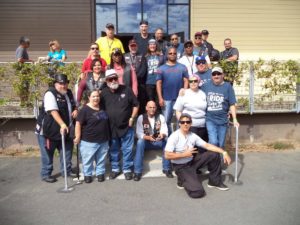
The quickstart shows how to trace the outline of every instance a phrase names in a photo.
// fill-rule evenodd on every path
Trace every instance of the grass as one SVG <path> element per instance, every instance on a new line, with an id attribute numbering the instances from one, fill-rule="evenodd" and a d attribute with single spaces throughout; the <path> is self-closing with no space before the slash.
<path id="1" fill-rule="evenodd" d="M 278 141 L 279 142 L 276 142 L 268 144 L 268 146 L 274 148 L 276 150 L 284 150 L 289 149 L 293 149 L 296 147 L 293 144 L 289 143 L 282 142 Z"/>

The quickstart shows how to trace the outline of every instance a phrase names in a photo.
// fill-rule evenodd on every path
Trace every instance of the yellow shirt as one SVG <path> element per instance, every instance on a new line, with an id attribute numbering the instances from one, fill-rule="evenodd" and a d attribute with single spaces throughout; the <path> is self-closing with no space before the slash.
<path id="1" fill-rule="evenodd" d="M 99 46 L 99 50 L 101 57 L 102 58 L 106 61 L 109 66 L 111 57 L 111 53 L 113 49 L 117 48 L 121 49 L 121 50 L 124 55 L 125 52 L 122 43 L 119 39 L 115 38 L 112 40 L 106 37 L 102 37 L 98 38 L 96 42 Z"/>

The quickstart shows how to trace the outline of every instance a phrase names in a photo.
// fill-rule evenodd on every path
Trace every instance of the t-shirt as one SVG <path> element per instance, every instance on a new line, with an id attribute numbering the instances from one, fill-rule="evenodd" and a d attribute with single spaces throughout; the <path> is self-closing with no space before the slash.
<path id="1" fill-rule="evenodd" d="M 19 59 L 24 59 L 28 60 L 29 59 L 29 55 L 28 54 L 27 49 L 20 46 L 16 49 L 16 57 L 17 61 Z"/>
<path id="2" fill-rule="evenodd" d="M 48 57 L 50 58 L 49 61 L 53 61 L 51 60 L 55 61 L 55 60 L 57 61 L 62 60 L 63 57 L 67 57 L 66 52 L 65 50 L 61 49 L 60 51 L 48 52 Z"/>
<path id="3" fill-rule="evenodd" d="M 107 87 L 104 88 L 101 93 L 101 103 L 104 107 L 103 109 L 106 111 L 109 117 L 111 130 L 113 138 L 121 137 L 127 132 L 129 120 L 131 116 L 133 108 L 138 106 L 138 101 L 131 88 L 127 87 L 123 85 L 119 85 L 118 89 L 114 93 Z"/>
<path id="4" fill-rule="evenodd" d="M 165 152 L 171 152 L 180 153 L 184 151 L 187 147 L 190 148 L 194 148 L 195 146 L 199 147 L 203 147 L 204 146 L 206 142 L 200 138 L 200 137 L 195 134 L 191 132 L 189 132 L 186 136 L 182 133 L 180 129 L 178 129 L 169 136 L 167 142 L 165 149 Z M 194 158 L 192 157 L 186 157 L 188 158 L 184 158 L 173 160 L 171 160 L 172 163 L 179 164 L 184 164 L 192 160 Z"/>
<path id="5" fill-rule="evenodd" d="M 235 94 L 231 84 L 228 82 L 224 82 L 224 83 L 220 85 L 215 85 L 212 81 L 203 85 L 201 88 L 206 94 L 207 98 L 207 108 L 206 119 L 220 125 L 223 125 L 228 123 L 228 118 L 227 114 L 230 106 L 235 104 L 236 102 Z"/>
<path id="6" fill-rule="evenodd" d="M 81 140 L 94 143 L 104 142 L 109 140 L 110 138 L 110 130 L 108 116 L 106 112 L 102 110 L 95 110 L 91 108 L 87 105 L 84 105 L 81 110 L 80 110 L 76 119 L 81 125 Z"/>
<path id="7" fill-rule="evenodd" d="M 150 56 L 146 56 L 148 72 L 147 73 L 146 85 L 147 84 L 155 85 L 156 83 L 157 70 L 159 66 L 163 64 L 164 60 L 164 59 L 163 55 L 148 55 Z"/>
<path id="8" fill-rule="evenodd" d="M 192 118 L 192 126 L 195 127 L 205 127 L 205 117 L 207 105 L 205 93 L 201 90 L 199 90 L 196 92 L 190 89 L 186 89 L 185 92 L 184 96 L 178 96 L 178 97 L 174 106 L 173 105 L 173 109 L 180 112 L 189 114 Z"/>
<path id="9" fill-rule="evenodd" d="M 102 59 L 103 58 L 106 62 L 108 64 L 110 64 L 111 60 L 111 54 L 113 49 L 118 48 L 122 50 L 120 51 L 124 54 L 125 52 L 122 43 L 119 39 L 115 38 L 112 40 L 105 36 L 106 37 L 102 37 L 98 38 L 96 42 L 99 46 L 99 51 Z"/>
<path id="10" fill-rule="evenodd" d="M 204 84 L 211 81 L 211 75 L 212 71 L 213 70 L 209 69 L 203 73 L 200 73 L 199 71 L 195 73 L 195 74 L 199 76 L 201 80 L 199 84 L 199 88 L 200 87 Z"/>
<path id="11" fill-rule="evenodd" d="M 225 49 L 222 53 L 221 51 L 221 59 L 226 59 L 234 55 L 237 55 L 237 58 L 239 58 L 239 52 L 237 48 L 233 48 L 233 47 L 229 49 Z"/>
<path id="12" fill-rule="evenodd" d="M 148 45 L 148 41 L 152 38 L 150 34 L 149 33 L 147 38 L 142 38 L 141 34 L 138 34 L 134 36 L 135 41 L 136 40 L 138 47 L 138 53 L 143 54 L 141 55 L 145 55 L 147 52 Z"/>
<path id="13" fill-rule="evenodd" d="M 165 64 L 159 67 L 157 73 L 157 81 L 162 79 L 162 95 L 164 100 L 168 100 L 168 101 L 177 99 L 178 95 L 180 89 L 183 88 L 183 83 L 184 85 L 183 79 L 186 78 L 188 79 L 188 73 L 187 68 L 183 65 L 179 63 L 174 64 L 176 65 L 171 65 Z"/>
<path id="14" fill-rule="evenodd" d="M 195 60 L 197 56 L 195 55 L 189 56 L 185 55 L 181 57 L 178 61 L 178 63 L 180 63 L 186 66 L 186 67 L 188 71 L 188 75 L 191 76 L 197 71 L 197 66 L 196 68 Z"/>
<path id="15" fill-rule="evenodd" d="M 92 71 L 91 66 L 93 59 L 90 57 L 86 58 L 83 62 L 82 69 L 80 70 L 84 73 L 86 72 L 90 72 Z M 106 70 L 107 64 L 105 60 L 101 58 L 100 57 L 101 65 L 101 70 L 104 72 Z"/>

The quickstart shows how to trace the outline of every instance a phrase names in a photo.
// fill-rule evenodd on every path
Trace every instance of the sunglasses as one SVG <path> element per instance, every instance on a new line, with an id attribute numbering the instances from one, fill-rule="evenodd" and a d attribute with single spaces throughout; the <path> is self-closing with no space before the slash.
<path id="1" fill-rule="evenodd" d="M 206 61 L 198 61 L 197 60 L 196 65 L 202 65 L 206 64 Z"/>
<path id="2" fill-rule="evenodd" d="M 179 121 L 180 124 L 191 124 L 191 121 Z"/>
<path id="3" fill-rule="evenodd" d="M 50 47 L 55 45 L 56 44 L 52 43 L 51 42 Z"/>
<path id="4" fill-rule="evenodd" d="M 174 40 L 178 40 L 178 38 L 172 38 L 171 40 L 173 41 Z"/>
<path id="5" fill-rule="evenodd" d="M 118 77 L 111 77 L 113 78 L 108 78 L 107 81 L 109 82 L 118 81 Z"/>
<path id="6" fill-rule="evenodd" d="M 195 37 L 195 39 L 202 40 L 202 38 L 200 37 Z"/>
<path id="7" fill-rule="evenodd" d="M 167 53 L 170 55 L 177 55 L 177 53 Z"/>
<path id="8" fill-rule="evenodd" d="M 221 73 L 217 73 L 219 72 L 215 73 L 212 73 L 212 76 L 221 75 L 223 74 Z"/>
<path id="9" fill-rule="evenodd" d="M 189 83 L 198 83 L 198 80 L 189 80 Z"/>
<path id="10" fill-rule="evenodd" d="M 192 48 L 194 46 L 191 45 L 187 45 L 189 46 L 185 46 L 185 48 Z"/>
<path id="11" fill-rule="evenodd" d="M 89 49 L 94 50 L 99 50 L 99 48 L 90 47 L 92 48 Z"/>

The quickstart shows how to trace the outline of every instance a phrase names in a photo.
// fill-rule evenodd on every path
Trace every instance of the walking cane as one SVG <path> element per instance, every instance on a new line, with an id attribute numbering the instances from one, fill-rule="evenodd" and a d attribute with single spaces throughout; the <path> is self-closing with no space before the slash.
<path id="1" fill-rule="evenodd" d="M 238 145 L 239 131 L 239 127 L 235 127 L 236 129 L 236 133 L 235 148 L 235 169 L 234 180 L 233 184 L 237 185 L 241 185 L 242 183 L 242 181 L 238 180 L 238 160 L 239 162 L 238 157 Z"/>
<path id="2" fill-rule="evenodd" d="M 64 181 L 65 183 L 64 188 L 62 188 L 58 189 L 58 192 L 61 193 L 68 193 L 74 190 L 74 187 L 68 187 L 67 174 L 66 161 L 65 150 L 66 152 L 65 147 L 65 135 L 63 134 L 61 135 L 62 143 L 63 158 L 64 174 Z"/>
<path id="3" fill-rule="evenodd" d="M 76 153 L 77 157 L 77 172 L 76 170 L 77 181 L 75 177 L 73 180 L 74 181 L 76 181 L 76 184 L 82 184 L 82 181 L 80 179 L 80 172 L 79 163 L 80 165 L 79 158 L 79 146 L 78 144 L 76 145 L 77 155 Z"/>

